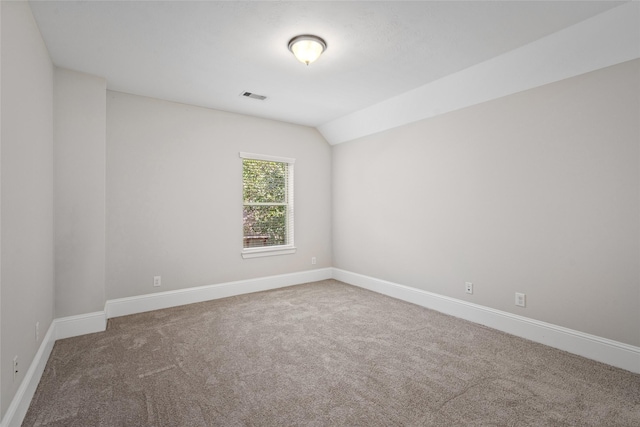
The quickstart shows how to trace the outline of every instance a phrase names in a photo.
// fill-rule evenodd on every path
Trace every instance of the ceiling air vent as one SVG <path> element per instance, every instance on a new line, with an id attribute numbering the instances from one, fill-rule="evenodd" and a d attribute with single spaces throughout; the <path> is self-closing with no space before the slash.
<path id="1" fill-rule="evenodd" d="M 249 92 L 243 92 L 242 91 L 241 96 L 250 98 L 258 100 L 264 100 L 268 97 L 261 95 L 256 94 Z"/>

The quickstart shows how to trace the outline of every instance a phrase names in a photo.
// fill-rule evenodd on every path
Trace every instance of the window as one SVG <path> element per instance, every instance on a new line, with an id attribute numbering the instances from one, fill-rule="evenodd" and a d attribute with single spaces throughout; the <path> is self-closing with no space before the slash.
<path id="1" fill-rule="evenodd" d="M 246 153 L 241 152 L 243 178 L 243 247 L 242 254 L 243 258 L 248 258 L 295 253 L 294 236 L 293 172 L 295 159 L 286 158 Z"/>

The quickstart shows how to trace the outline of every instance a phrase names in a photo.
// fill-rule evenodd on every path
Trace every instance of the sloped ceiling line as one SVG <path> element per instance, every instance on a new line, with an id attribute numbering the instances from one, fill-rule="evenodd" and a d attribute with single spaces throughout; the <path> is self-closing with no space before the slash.
<path id="1" fill-rule="evenodd" d="M 640 2 L 629 2 L 512 51 L 473 66 L 397 96 L 323 124 L 317 128 L 331 146 L 470 106 L 634 59 L 640 58 Z"/>

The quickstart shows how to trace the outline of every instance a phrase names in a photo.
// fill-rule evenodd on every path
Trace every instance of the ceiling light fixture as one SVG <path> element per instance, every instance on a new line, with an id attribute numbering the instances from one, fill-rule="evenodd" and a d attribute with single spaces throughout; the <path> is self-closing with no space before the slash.
<path id="1" fill-rule="evenodd" d="M 312 35 L 299 35 L 290 40 L 288 44 L 288 48 L 298 60 L 308 65 L 313 62 L 326 50 L 327 46 L 325 41 L 319 37 Z"/>

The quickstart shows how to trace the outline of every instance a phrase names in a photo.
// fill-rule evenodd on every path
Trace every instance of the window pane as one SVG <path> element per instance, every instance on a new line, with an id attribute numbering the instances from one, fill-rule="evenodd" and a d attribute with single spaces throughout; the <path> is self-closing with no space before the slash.
<path id="1" fill-rule="evenodd" d="M 243 252 L 243 257 L 247 254 L 254 254 L 262 251 L 251 251 L 252 248 L 276 248 L 286 246 L 293 246 L 293 163 L 296 159 L 286 159 L 280 160 L 271 156 L 253 155 L 249 153 L 240 153 L 243 167 L 243 248 L 248 250 Z"/>
<path id="2" fill-rule="evenodd" d="M 287 163 L 271 162 L 245 159 L 243 162 L 243 195 L 245 203 L 286 203 L 287 179 Z"/>
<path id="3" fill-rule="evenodd" d="M 243 215 L 243 220 L 244 234 L 243 245 L 245 248 L 267 246 L 282 245 L 286 245 L 286 206 L 244 206 Z"/>

